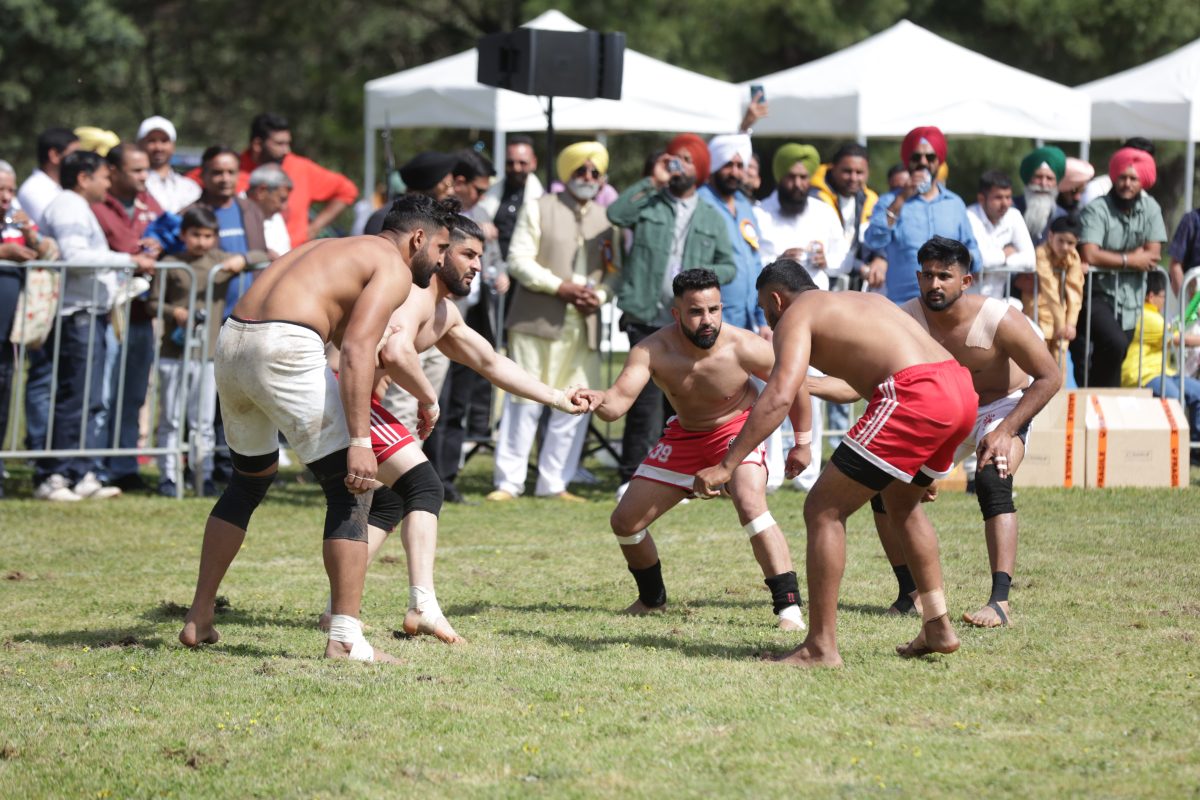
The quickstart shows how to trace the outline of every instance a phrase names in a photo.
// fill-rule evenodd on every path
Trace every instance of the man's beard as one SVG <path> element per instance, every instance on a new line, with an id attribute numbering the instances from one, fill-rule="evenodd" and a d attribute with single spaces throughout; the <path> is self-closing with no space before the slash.
<path id="1" fill-rule="evenodd" d="M 528 177 L 528 173 L 506 173 L 505 178 L 506 183 L 509 188 L 518 189 L 522 189 L 526 184 Z"/>
<path id="2" fill-rule="evenodd" d="M 676 196 L 682 196 L 694 187 L 696 183 L 696 177 L 692 176 L 680 174 L 674 174 L 670 176 L 668 183 L 668 188 L 671 193 Z"/>
<path id="3" fill-rule="evenodd" d="M 457 297 L 465 297 L 469 295 L 472 281 L 470 277 L 471 273 L 466 276 L 461 277 L 456 274 L 453 268 L 448 262 L 444 261 L 442 266 L 438 267 L 436 271 L 440 279 L 446 286 L 451 294 Z"/>
<path id="4" fill-rule="evenodd" d="M 922 301 L 929 310 L 936 312 L 944 311 L 956 302 L 962 295 L 960 294 L 950 297 L 943 292 L 939 293 L 940 299 L 933 301 L 929 298 L 929 293 L 922 295 Z"/>
<path id="5" fill-rule="evenodd" d="M 1056 198 L 1053 190 L 1047 190 L 1031 187 L 1026 188 L 1025 200 L 1026 206 L 1023 217 L 1027 228 L 1031 236 L 1037 241 L 1048 224 L 1056 206 Z"/>
<path id="6" fill-rule="evenodd" d="M 422 289 L 429 287 L 433 276 L 439 267 L 438 262 L 428 255 L 428 246 L 414 254 L 410 267 L 412 274 L 413 284 Z"/>
<path id="7" fill-rule="evenodd" d="M 781 205 L 787 213 L 795 215 L 803 214 L 806 209 L 809 198 L 808 192 L 800 192 L 796 191 L 786 192 L 781 187 L 779 190 L 779 198 Z"/>
<path id="8" fill-rule="evenodd" d="M 1072 193 L 1060 192 L 1057 197 L 1056 201 L 1057 205 L 1068 212 L 1072 212 L 1077 209 L 1079 202 L 1078 195 Z"/>
<path id="9" fill-rule="evenodd" d="M 1128 212 L 1133 208 L 1137 201 L 1138 195 L 1132 197 L 1127 199 L 1120 196 L 1114 188 L 1109 192 L 1113 202 L 1119 211 Z"/>
<path id="10" fill-rule="evenodd" d="M 695 331 L 690 331 L 680 323 L 680 327 L 686 338 L 699 348 L 707 350 L 712 348 L 719 337 L 720 329 L 720 324 L 709 327 L 702 326 Z"/>
<path id="11" fill-rule="evenodd" d="M 737 178 L 730 176 L 723 179 L 719 176 L 713 179 L 714 186 L 721 197 L 727 198 L 735 194 L 742 186 L 742 182 Z"/>

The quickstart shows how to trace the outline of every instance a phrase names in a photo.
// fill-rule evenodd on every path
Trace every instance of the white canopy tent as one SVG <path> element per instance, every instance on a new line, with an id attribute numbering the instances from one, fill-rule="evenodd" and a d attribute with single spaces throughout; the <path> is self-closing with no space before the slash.
<path id="1" fill-rule="evenodd" d="M 772 113 L 755 124 L 755 134 L 853 137 L 863 143 L 870 137 L 901 137 L 916 126 L 937 125 L 945 134 L 980 135 L 1087 142 L 1089 138 L 1089 99 L 1084 93 L 1011 67 L 948 41 L 904 19 L 888 29 L 833 54 L 793 68 L 749 81 L 744 85 L 762 84 Z"/>
<path id="2" fill-rule="evenodd" d="M 494 152 L 502 155 L 505 132 L 545 130 L 546 122 L 542 99 L 484 85 L 477 82 L 477 52 L 470 50 L 427 64 L 370 81 L 365 84 L 365 165 L 364 174 L 365 192 L 371 192 L 375 182 L 375 131 L 386 128 L 437 127 L 494 130 Z M 554 129 L 573 132 L 647 131 L 734 132 L 741 117 L 743 92 L 738 86 L 679 68 L 627 48 L 625 53 L 621 101 L 600 99 L 554 98 Z M 524 27 L 581 32 L 585 28 L 553 9 L 528 22 Z"/>
<path id="3" fill-rule="evenodd" d="M 1194 152 L 1197 135 L 1200 130 L 1200 39 L 1173 52 L 1142 65 L 1078 87 L 1090 97 L 1092 137 L 1124 139 L 1135 135 L 1186 142 L 1188 156 L 1185 161 L 1185 209 L 1193 208 Z"/>

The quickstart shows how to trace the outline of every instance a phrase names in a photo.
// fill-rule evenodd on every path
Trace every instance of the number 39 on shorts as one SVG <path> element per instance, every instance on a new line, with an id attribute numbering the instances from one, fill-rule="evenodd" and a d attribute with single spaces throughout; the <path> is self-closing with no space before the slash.
<path id="1" fill-rule="evenodd" d="M 657 443 L 648 455 L 648 459 L 658 461 L 661 463 L 668 463 L 672 450 L 672 446 L 667 444 Z"/>

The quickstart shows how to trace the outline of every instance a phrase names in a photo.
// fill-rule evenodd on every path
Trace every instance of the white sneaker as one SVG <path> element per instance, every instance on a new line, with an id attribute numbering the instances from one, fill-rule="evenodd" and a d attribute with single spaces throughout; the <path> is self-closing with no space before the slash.
<path id="1" fill-rule="evenodd" d="M 112 486 L 105 486 L 97 479 L 93 473 L 89 471 L 74 487 L 74 493 L 81 499 L 103 500 L 118 497 L 123 493 L 120 488 Z"/>
<path id="2" fill-rule="evenodd" d="M 83 499 L 70 488 L 64 476 L 54 473 L 35 489 L 34 495 L 36 499 L 58 502 L 74 502 Z"/>

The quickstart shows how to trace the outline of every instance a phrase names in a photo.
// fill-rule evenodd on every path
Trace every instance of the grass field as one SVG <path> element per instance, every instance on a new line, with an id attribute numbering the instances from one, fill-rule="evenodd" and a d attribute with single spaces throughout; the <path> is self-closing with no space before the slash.
<path id="1" fill-rule="evenodd" d="M 614 613 L 634 598 L 633 585 L 607 527 L 614 485 L 597 486 L 585 507 L 526 498 L 503 506 L 450 507 L 444 512 L 438 570 L 438 598 L 468 646 L 388 639 L 406 607 L 405 567 L 398 540 L 369 574 L 364 615 L 371 639 L 407 661 L 398 668 L 323 662 L 314 620 L 327 592 L 319 557 L 319 491 L 293 483 L 276 488 L 254 519 L 247 542 L 222 590 L 230 605 L 218 618 L 223 641 L 199 653 L 174 642 L 194 581 L 202 526 L 211 501 L 138 498 L 65 507 L 13 499 L 0 508 L 0 678 L 0 797 L 506 797 L 928 797 L 1195 796 L 1200 793 L 1200 562 L 1196 491 L 1021 491 L 1022 537 L 1010 630 L 981 631 L 959 626 L 964 645 L 957 655 L 904 662 L 891 649 L 916 632 L 917 620 L 881 616 L 895 585 L 865 512 L 852 518 L 841 610 L 843 670 L 808 672 L 760 663 L 757 652 L 791 647 L 797 637 L 774 630 L 769 598 L 732 509 L 724 500 L 682 506 L 656 526 L 672 608 L 662 617 L 630 620 Z M 944 494 L 930 511 L 940 533 L 951 610 L 958 614 L 985 601 L 989 582 L 977 505 L 969 496 Z M 771 499 L 803 574 L 802 495 L 788 490 Z M 476 458 L 461 484 L 477 500 L 489 486 L 490 462 Z"/>

